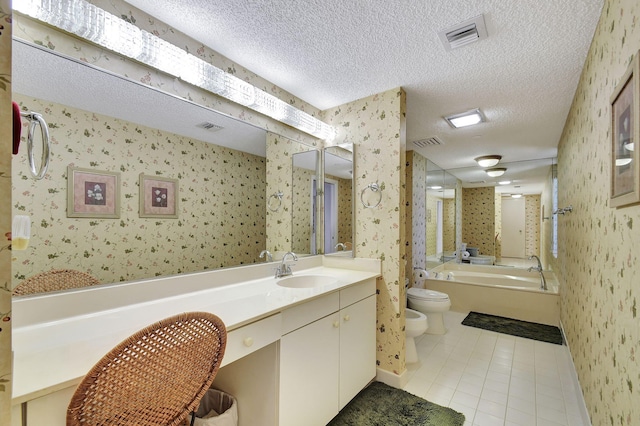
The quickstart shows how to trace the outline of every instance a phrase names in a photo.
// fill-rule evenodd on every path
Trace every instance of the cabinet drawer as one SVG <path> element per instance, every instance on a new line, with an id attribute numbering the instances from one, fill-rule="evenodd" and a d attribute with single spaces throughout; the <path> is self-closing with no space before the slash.
<path id="1" fill-rule="evenodd" d="M 286 334 L 301 327 L 335 312 L 339 310 L 339 293 L 335 292 L 317 299 L 299 305 L 286 310 L 282 312 L 282 335 Z"/>
<path id="2" fill-rule="evenodd" d="M 340 309 L 355 303 L 368 297 L 376 292 L 376 278 L 370 279 L 342 290 L 340 292 Z"/>
<path id="3" fill-rule="evenodd" d="M 282 322 L 281 314 L 277 314 L 256 322 L 247 325 L 228 333 L 226 348 L 221 367 L 232 362 L 264 347 L 275 341 L 279 340 L 281 336 Z"/>

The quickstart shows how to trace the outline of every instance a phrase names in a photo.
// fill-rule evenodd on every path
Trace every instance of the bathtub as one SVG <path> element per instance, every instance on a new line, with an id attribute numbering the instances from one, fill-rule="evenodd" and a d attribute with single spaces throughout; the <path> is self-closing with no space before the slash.
<path id="1" fill-rule="evenodd" d="M 430 270 L 430 277 L 425 282 L 425 287 L 431 289 L 447 293 L 452 303 L 451 310 L 460 312 L 473 311 L 551 325 L 558 326 L 560 321 L 560 305 L 557 281 L 552 272 L 548 271 L 544 272 L 547 284 L 548 291 L 540 290 L 540 274 L 534 271 L 530 272 L 525 269 L 508 267 L 475 265 L 449 263 Z"/>

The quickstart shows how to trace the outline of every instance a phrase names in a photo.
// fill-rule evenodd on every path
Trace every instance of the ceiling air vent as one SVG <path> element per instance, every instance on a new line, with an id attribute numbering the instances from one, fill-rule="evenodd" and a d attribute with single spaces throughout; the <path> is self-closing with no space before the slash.
<path id="1" fill-rule="evenodd" d="M 447 51 L 461 47 L 478 41 L 487 37 L 487 32 L 483 15 L 480 15 L 437 33 L 444 46 Z"/>
<path id="2" fill-rule="evenodd" d="M 443 141 L 437 137 L 430 137 L 424 139 L 413 141 L 413 144 L 419 147 L 424 148 L 430 146 L 444 145 Z"/>
<path id="3" fill-rule="evenodd" d="M 197 124 L 196 127 L 202 128 L 209 131 L 214 132 L 223 129 L 223 127 L 219 125 L 209 122 L 202 122 L 204 123 Z"/>

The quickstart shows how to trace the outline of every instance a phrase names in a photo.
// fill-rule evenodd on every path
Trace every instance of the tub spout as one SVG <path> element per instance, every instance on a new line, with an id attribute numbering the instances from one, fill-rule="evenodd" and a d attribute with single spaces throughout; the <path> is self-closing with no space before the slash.
<path id="1" fill-rule="evenodd" d="M 539 272 L 541 279 L 541 284 L 540 289 L 545 291 L 548 290 L 546 280 L 544 276 L 543 269 L 539 257 L 535 255 L 531 255 L 528 260 L 536 259 L 538 264 L 537 266 L 533 266 L 528 268 L 529 273 L 530 272 L 535 270 L 535 271 Z"/>

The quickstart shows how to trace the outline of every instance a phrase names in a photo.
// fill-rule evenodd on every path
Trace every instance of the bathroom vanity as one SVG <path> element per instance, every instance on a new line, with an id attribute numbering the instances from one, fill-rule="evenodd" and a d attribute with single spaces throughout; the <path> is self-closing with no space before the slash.
<path id="1" fill-rule="evenodd" d="M 88 370 L 114 346 L 134 332 L 153 322 L 184 311 L 209 311 L 219 316 L 227 326 L 228 338 L 223 364 L 212 386 L 234 395 L 238 401 L 240 425 L 324 425 L 363 388 L 373 379 L 376 373 L 375 357 L 376 279 L 380 274 L 380 260 L 325 256 L 301 258 L 294 266 L 291 278 L 277 279 L 273 277 L 274 263 L 255 265 L 82 289 L 13 299 L 13 346 L 14 352 L 13 425 L 64 425 L 67 406 L 77 384 Z"/>

